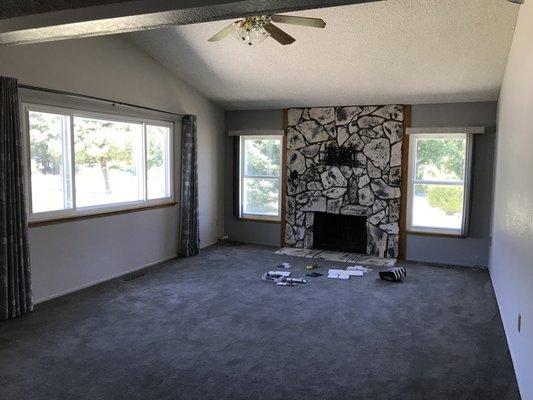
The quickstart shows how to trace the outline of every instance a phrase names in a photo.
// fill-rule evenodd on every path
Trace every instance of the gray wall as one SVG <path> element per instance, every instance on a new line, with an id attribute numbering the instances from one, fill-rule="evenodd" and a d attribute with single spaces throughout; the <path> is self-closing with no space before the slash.
<path id="1" fill-rule="evenodd" d="M 65 41 L 0 49 L 0 75 L 15 77 L 22 83 L 87 94 L 182 113 L 198 114 L 198 120 L 200 237 L 203 246 L 214 243 L 223 230 L 223 184 L 224 112 L 128 41 L 119 37 L 101 37 L 88 39 Z M 36 301 L 45 299 L 105 280 L 133 269 L 173 257 L 177 255 L 178 211 L 177 206 L 115 216 L 111 216 L 30 229 L 30 243 L 34 296 Z"/>
<path id="2" fill-rule="evenodd" d="M 524 400 L 533 400 L 533 202 L 533 159 L 532 155 L 533 135 L 533 2 L 527 1 L 520 8 L 517 24 L 499 99 L 494 207 L 492 225 L 492 244 L 490 262 L 490 271 L 521 394 Z M 518 331 L 518 314 L 522 315 L 522 329 Z"/>
<path id="3" fill-rule="evenodd" d="M 225 232 L 229 235 L 231 240 L 240 240 L 251 243 L 279 246 L 280 242 L 280 223 L 253 221 L 244 221 L 236 219 L 233 215 L 233 173 L 234 169 L 233 148 L 233 142 L 234 138 L 226 135 L 225 142 L 225 166 L 224 171 L 225 192 L 224 199 L 224 226 Z M 265 129 L 283 129 L 283 110 L 249 110 L 247 111 L 230 111 L 226 112 L 226 130 Z"/>
<path id="4" fill-rule="evenodd" d="M 474 170 L 470 238 L 462 239 L 407 235 L 407 258 L 412 260 L 463 265 L 487 265 L 490 222 L 493 160 L 495 136 L 496 102 L 486 102 L 484 103 L 473 103 L 416 105 L 412 106 L 412 126 L 453 126 L 480 125 L 488 128 L 486 134 L 476 136 L 474 147 Z M 226 137 L 225 182 L 226 188 L 225 199 L 225 230 L 232 238 L 249 242 L 279 246 L 280 228 L 278 224 L 238 221 L 233 217 L 233 200 L 232 185 L 233 157 L 232 138 Z M 282 110 L 251 110 L 226 112 L 226 129 L 282 129 Z"/>
<path id="5" fill-rule="evenodd" d="M 482 103 L 437 104 L 429 105 L 412 105 L 412 127 L 435 126 L 473 126 L 478 125 L 487 127 L 487 133 L 475 136 L 473 167 L 473 189 L 471 201 L 471 211 L 470 234 L 468 238 L 453 238 L 407 235 L 407 256 L 408 260 L 424 261 L 447 264 L 488 266 L 488 256 L 490 229 L 491 199 L 493 174 L 494 145 L 495 141 L 496 110 L 497 105 L 494 101 Z"/>

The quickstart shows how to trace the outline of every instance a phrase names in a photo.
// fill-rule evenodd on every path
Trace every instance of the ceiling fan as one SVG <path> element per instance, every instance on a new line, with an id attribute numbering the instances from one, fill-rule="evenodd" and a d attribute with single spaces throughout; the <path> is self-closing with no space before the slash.
<path id="1" fill-rule="evenodd" d="M 209 42 L 215 42 L 223 39 L 231 34 L 243 43 L 250 45 L 260 43 L 270 36 L 282 45 L 287 45 L 292 43 L 296 40 L 291 36 L 273 24 L 273 22 L 319 28 L 323 28 L 327 25 L 322 19 L 316 18 L 294 16 L 282 15 L 260 15 L 258 16 L 249 16 L 234 22 L 217 33 L 208 39 Z"/>

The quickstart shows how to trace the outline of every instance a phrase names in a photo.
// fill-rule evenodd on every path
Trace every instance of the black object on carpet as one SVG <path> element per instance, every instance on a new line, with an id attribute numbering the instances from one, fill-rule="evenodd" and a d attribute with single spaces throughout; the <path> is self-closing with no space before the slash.
<path id="1" fill-rule="evenodd" d="M 307 259 L 275 255 L 273 248 L 246 245 L 241 247 L 216 246 L 203 250 L 200 256 L 167 262 L 145 270 L 146 276 L 127 282 L 118 279 L 41 304 L 32 314 L 0 324 L 0 396 L 1 400 L 52 399 L 327 399 L 481 399 L 510 400 L 519 398 L 513 368 L 488 273 L 463 268 L 443 269 L 408 263 L 409 276 L 401 283 L 391 283 L 380 280 L 376 270 L 362 277 L 353 277 L 347 281 L 319 277 L 296 287 L 281 287 L 261 281 L 261 275 L 285 260 L 294 266 L 291 271 L 295 277 L 305 276 Z M 345 263 L 319 262 L 319 272 L 326 272 L 329 267 L 346 268 Z"/>

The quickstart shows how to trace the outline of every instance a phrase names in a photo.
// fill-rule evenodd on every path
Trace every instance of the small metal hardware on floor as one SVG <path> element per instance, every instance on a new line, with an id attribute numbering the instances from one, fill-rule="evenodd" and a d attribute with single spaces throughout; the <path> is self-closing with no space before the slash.
<path id="1" fill-rule="evenodd" d="M 316 263 L 313 263 L 306 265 L 306 269 L 308 270 L 312 270 L 318 268 L 318 265 Z"/>

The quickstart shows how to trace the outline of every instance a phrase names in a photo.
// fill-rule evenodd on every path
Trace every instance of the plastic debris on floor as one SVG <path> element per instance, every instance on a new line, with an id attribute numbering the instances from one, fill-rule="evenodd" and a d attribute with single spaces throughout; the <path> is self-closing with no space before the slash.
<path id="1" fill-rule="evenodd" d="M 263 274 L 261 279 L 264 281 L 270 281 L 274 282 L 278 286 L 295 286 L 298 284 L 304 284 L 308 282 L 302 278 L 291 278 L 291 272 L 287 271 L 270 271 L 264 274 Z"/>

